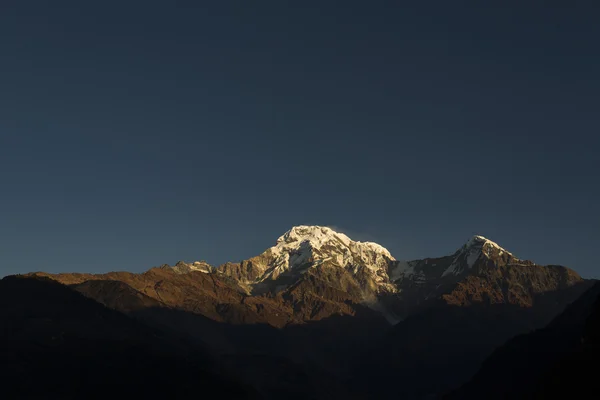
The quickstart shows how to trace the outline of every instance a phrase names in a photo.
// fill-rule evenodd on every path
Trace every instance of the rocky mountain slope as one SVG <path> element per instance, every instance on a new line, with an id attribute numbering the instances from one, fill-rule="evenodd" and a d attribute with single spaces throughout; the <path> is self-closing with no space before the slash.
<path id="1" fill-rule="evenodd" d="M 394 379 L 400 373 L 409 384 L 395 388 L 377 387 L 376 397 L 391 398 L 397 396 L 408 398 L 436 397 L 467 381 L 477 370 L 485 358 L 498 346 L 514 336 L 543 327 L 569 304 L 577 299 L 592 284 L 570 269 L 560 266 L 540 266 L 530 261 L 521 260 L 495 243 L 477 235 L 450 256 L 428 259 L 400 264 L 392 275 L 399 286 L 400 312 L 406 318 L 394 327 L 358 364 L 355 374 L 376 379 Z M 359 380 L 357 389 L 374 395 L 372 387 L 359 385 L 367 380 Z M 364 369 L 363 364 L 376 366 Z"/>
<path id="2" fill-rule="evenodd" d="M 513 336 L 543 327 L 590 285 L 576 273 L 563 266 L 542 266 L 518 258 L 492 241 L 480 236 L 472 237 L 452 255 L 411 261 L 399 261 L 379 244 L 355 241 L 329 228 L 316 226 L 298 226 L 283 234 L 273 246 L 257 256 L 241 262 L 213 267 L 201 261 L 153 268 L 142 274 L 115 272 L 104 274 L 34 274 L 56 280 L 107 306 L 135 317 L 152 326 L 190 336 L 211 348 L 217 357 L 228 359 L 235 368 L 250 368 L 245 361 L 259 355 L 266 372 L 283 359 L 287 360 L 294 383 L 298 372 L 316 382 L 314 389 L 329 386 L 352 387 L 352 392 L 382 398 L 401 394 L 407 398 L 441 394 L 463 383 L 473 375 L 483 360 L 498 346 Z M 397 379 L 398 370 L 409 384 L 390 392 L 384 386 L 372 387 L 370 379 Z M 275 387 L 265 374 L 256 376 L 246 369 L 240 373 L 250 375 L 263 392 L 277 397 Z M 290 394 L 299 389 L 291 383 L 285 385 Z M 332 394 L 325 391 L 322 398 L 331 398 Z M 365 371 L 360 365 L 376 366 Z"/>
<path id="3" fill-rule="evenodd" d="M 236 323 L 263 322 L 279 327 L 289 324 L 318 320 L 336 314 L 353 315 L 357 307 L 367 306 L 395 322 L 439 301 L 464 306 L 484 302 L 492 304 L 502 303 L 531 307 L 536 295 L 582 283 L 581 277 L 570 269 L 558 266 L 539 266 L 532 262 L 518 259 L 495 243 L 480 236 L 475 236 L 450 256 L 410 261 L 397 261 L 383 246 L 368 242 L 357 242 L 329 228 L 314 226 L 297 226 L 278 238 L 275 245 L 259 255 L 239 263 L 227 263 L 215 268 L 204 262 L 185 263 L 179 262 L 171 267 L 167 265 L 139 274 L 120 272 L 99 275 L 85 274 L 40 274 L 67 284 L 76 284 L 96 280 L 114 280 L 123 282 L 144 295 L 165 305 L 195 312 L 216 320 Z"/>
<path id="4" fill-rule="evenodd" d="M 373 298 L 379 293 L 396 291 L 396 287 L 391 284 L 388 274 L 389 268 L 394 259 L 387 249 L 375 243 L 354 241 L 345 235 L 326 227 L 310 226 L 298 226 L 293 228 L 278 239 L 275 245 L 258 256 L 238 264 L 225 264 L 216 270 L 234 278 L 243 285 L 248 287 L 250 293 L 262 293 L 266 292 L 277 293 L 285 290 L 298 281 L 307 271 L 334 268 L 342 269 L 354 277 L 354 285 L 361 293 L 361 297 L 365 300 Z"/>

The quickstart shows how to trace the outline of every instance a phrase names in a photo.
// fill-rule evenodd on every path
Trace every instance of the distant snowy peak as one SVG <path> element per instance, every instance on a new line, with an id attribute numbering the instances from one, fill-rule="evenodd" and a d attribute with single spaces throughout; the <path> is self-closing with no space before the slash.
<path id="1" fill-rule="evenodd" d="M 316 250 L 320 250 L 324 248 L 330 248 L 339 249 L 346 248 L 352 251 L 362 253 L 374 253 L 394 261 L 394 259 L 388 250 L 377 243 L 354 241 L 343 233 L 339 233 L 327 227 L 317 226 L 295 226 L 279 238 L 275 246 L 271 250 L 278 252 L 285 252 L 298 250 L 302 247 Z"/>
<path id="2" fill-rule="evenodd" d="M 292 228 L 277 239 L 274 245 L 259 255 L 237 264 L 231 263 L 215 268 L 203 261 L 188 263 L 181 261 L 171 268 L 176 272 L 182 274 L 198 271 L 205 273 L 222 273 L 235 279 L 250 291 L 259 284 L 263 285 L 278 280 L 276 286 L 278 291 L 288 286 L 311 268 L 340 267 L 353 274 L 361 281 L 361 287 L 371 287 L 366 291 L 387 292 L 397 292 L 404 281 L 419 285 L 434 279 L 463 275 L 481 261 L 493 260 L 494 264 L 502 265 L 519 260 L 496 243 L 480 235 L 473 236 L 459 249 L 453 255 L 445 257 L 410 261 L 397 261 L 386 248 L 376 243 L 355 241 L 343 233 L 337 232 L 329 227 L 300 225 Z M 286 276 L 285 283 L 281 281 Z M 366 282 L 371 281 L 375 286 Z"/>
<path id="3" fill-rule="evenodd" d="M 197 271 L 197 272 L 210 273 L 214 271 L 213 267 L 207 263 L 203 261 L 196 261 L 192 263 L 187 263 L 183 261 L 178 261 L 175 266 L 171 267 L 173 271 L 179 274 L 184 274 Z"/>
<path id="4" fill-rule="evenodd" d="M 478 260 L 484 257 L 488 259 L 516 259 L 512 254 L 494 242 L 480 235 L 475 235 L 453 255 L 454 259 L 450 266 L 443 272 L 442 276 L 453 275 L 458 275 L 472 268 Z"/>
<path id="5" fill-rule="evenodd" d="M 479 235 L 475 235 L 462 247 L 467 248 L 479 248 L 483 249 L 483 248 L 499 250 L 497 251 L 511 255 L 513 254 L 504 249 L 496 243 L 484 237 Z"/>
<path id="6" fill-rule="evenodd" d="M 253 284 L 277 279 L 284 274 L 289 275 L 301 274 L 311 268 L 315 268 L 326 265 L 343 268 L 353 273 L 367 273 L 381 290 L 392 290 L 387 273 L 390 263 L 395 260 L 388 250 L 376 243 L 355 241 L 351 239 L 345 234 L 337 232 L 330 228 L 321 226 L 308 226 L 303 225 L 294 227 L 278 238 L 275 245 L 249 261 L 257 272 L 256 277 L 244 283 Z"/>

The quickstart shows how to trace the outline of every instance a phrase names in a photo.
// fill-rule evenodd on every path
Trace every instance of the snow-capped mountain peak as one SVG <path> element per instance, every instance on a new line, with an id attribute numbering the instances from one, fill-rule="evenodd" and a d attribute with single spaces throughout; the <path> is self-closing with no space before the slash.
<path id="1" fill-rule="evenodd" d="M 366 252 L 373 252 L 392 260 L 394 259 L 388 250 L 376 243 L 354 241 L 343 233 L 339 233 L 328 227 L 316 226 L 309 226 L 301 225 L 292 228 L 278 239 L 276 245 L 270 249 L 277 252 L 288 251 L 294 251 L 300 249 L 301 246 L 309 246 L 315 250 L 320 250 L 326 246 L 353 248 L 359 251 Z"/>
<path id="2" fill-rule="evenodd" d="M 454 259 L 451 265 L 443 272 L 442 276 L 453 275 L 458 275 L 472 268 L 477 261 L 482 257 L 489 259 L 493 257 L 515 258 L 512 253 L 507 251 L 496 243 L 480 235 L 475 235 L 454 254 Z"/>
<path id="3" fill-rule="evenodd" d="M 486 247 L 493 248 L 505 253 L 512 255 L 512 254 L 504 249 L 496 243 L 482 236 L 478 235 L 474 235 L 464 246 L 465 248 L 482 247 L 480 248 Z"/>
<path id="4" fill-rule="evenodd" d="M 342 268 L 354 274 L 359 273 L 368 275 L 379 290 L 394 291 L 393 286 L 389 283 L 388 270 L 391 262 L 396 261 L 388 250 L 376 243 L 355 241 L 347 236 L 328 227 L 300 225 L 292 228 L 277 239 L 275 245 L 268 249 L 260 255 L 245 262 L 242 284 L 253 286 L 256 284 L 272 282 L 284 276 L 296 276 L 301 275 L 312 268 L 322 268 L 326 266 Z M 277 285 L 281 289 L 285 285 Z M 251 270 L 251 275 L 245 272 Z"/>

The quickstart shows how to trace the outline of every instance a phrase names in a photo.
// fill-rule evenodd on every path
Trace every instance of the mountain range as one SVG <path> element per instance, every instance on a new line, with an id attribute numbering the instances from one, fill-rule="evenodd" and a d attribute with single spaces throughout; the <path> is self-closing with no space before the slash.
<path id="1" fill-rule="evenodd" d="M 168 343 L 185 343 L 184 353 L 203 354 L 196 359 L 212 360 L 210 371 L 248 398 L 395 398 L 434 398 L 444 396 L 483 396 L 478 381 L 483 381 L 500 346 L 510 346 L 511 338 L 544 329 L 558 319 L 567 306 L 578 307 L 576 300 L 593 289 L 593 281 L 584 279 L 567 267 L 555 265 L 542 266 L 519 258 L 492 241 L 481 236 L 473 236 L 449 256 L 401 261 L 377 243 L 355 241 L 342 233 L 321 226 L 296 226 L 277 239 L 274 245 L 255 257 L 241 262 L 212 266 L 202 261 L 184 262 L 152 268 L 143 273 L 115 272 L 99 274 L 33 272 L 18 278 L 5 278 L 4 285 L 12 286 L 30 281 L 70 290 L 78 300 L 90 302 L 141 327 L 169 338 Z M 163 352 L 178 358 L 180 349 Z M 45 301 L 39 292 L 35 297 L 41 304 Z M 208 370 L 200 364 L 198 370 Z"/>

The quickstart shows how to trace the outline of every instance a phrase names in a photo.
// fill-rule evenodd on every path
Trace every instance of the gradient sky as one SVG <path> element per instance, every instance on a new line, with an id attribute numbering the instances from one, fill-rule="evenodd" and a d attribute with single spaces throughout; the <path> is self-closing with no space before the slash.
<path id="1" fill-rule="evenodd" d="M 257 256 L 293 225 L 312 224 L 335 226 L 357 240 L 373 240 L 388 248 L 399 259 L 451 254 L 475 233 L 488 237 L 524 259 L 571 266 L 585 276 L 600 277 L 598 257 L 600 238 L 600 9 L 597 2 L 561 2 L 563 7 L 534 6 L 543 2 L 495 2 L 504 6 L 486 9 L 482 2 L 438 1 L 399 6 L 409 2 L 241 1 L 101 1 L 4 1 L 0 9 L 0 275 L 39 270 L 97 272 L 116 270 L 140 271 L 165 263 L 203 259 L 214 264 Z"/>

